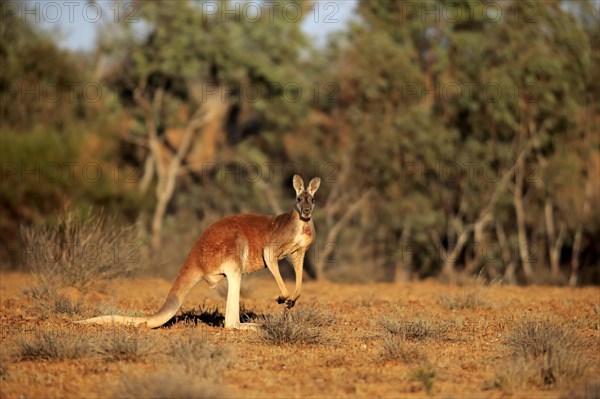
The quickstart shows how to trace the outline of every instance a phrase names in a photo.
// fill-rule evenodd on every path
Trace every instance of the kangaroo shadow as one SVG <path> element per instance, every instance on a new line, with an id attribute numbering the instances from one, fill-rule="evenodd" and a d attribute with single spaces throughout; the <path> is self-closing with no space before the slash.
<path id="1" fill-rule="evenodd" d="M 169 320 L 169 321 L 162 326 L 165 328 L 169 328 L 176 324 L 181 323 L 198 325 L 199 324 L 204 324 L 213 327 L 223 327 L 225 318 L 223 313 L 219 311 L 218 307 L 208 308 L 201 306 L 200 309 L 192 308 L 191 310 L 183 311 Z M 246 309 L 241 305 L 240 312 L 240 321 L 243 323 L 259 320 L 264 318 L 264 315 L 255 313 L 254 311 Z"/>

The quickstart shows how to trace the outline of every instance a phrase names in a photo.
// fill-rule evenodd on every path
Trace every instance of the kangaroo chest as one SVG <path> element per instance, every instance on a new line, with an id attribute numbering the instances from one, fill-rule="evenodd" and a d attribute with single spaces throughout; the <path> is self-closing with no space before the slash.
<path id="1" fill-rule="evenodd" d="M 295 252 L 302 248 L 308 247 L 313 242 L 314 236 L 314 229 L 311 223 L 300 223 L 290 236 L 283 238 L 279 246 L 277 253 L 277 259 L 279 260 L 287 255 Z"/>

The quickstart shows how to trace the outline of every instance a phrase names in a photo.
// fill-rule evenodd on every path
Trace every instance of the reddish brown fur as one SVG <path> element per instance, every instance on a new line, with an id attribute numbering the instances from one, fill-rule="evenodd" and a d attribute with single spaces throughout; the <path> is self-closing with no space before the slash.
<path id="1" fill-rule="evenodd" d="M 172 287 L 163 306 L 155 315 L 148 317 L 103 316 L 85 320 L 84 323 L 100 323 L 115 322 L 141 324 L 146 322 L 149 327 L 156 327 L 165 323 L 180 307 L 186 295 L 202 278 L 213 286 L 226 276 L 229 282 L 225 326 L 231 328 L 240 328 L 239 319 L 239 291 L 242 274 L 250 273 L 268 267 L 272 273 L 282 294 L 276 299 L 280 303 L 284 303 L 288 308 L 293 306 L 300 295 L 303 262 L 305 253 L 314 240 L 315 232 L 311 217 L 314 206 L 314 195 L 320 184 L 320 179 L 314 177 L 305 190 L 303 180 L 297 175 L 292 179 L 297 196 L 295 210 L 276 216 L 245 214 L 227 217 L 211 225 L 202 233 L 193 246 Z M 296 283 L 294 293 L 290 295 L 280 275 L 277 261 L 289 255 L 296 274 Z"/>
<path id="2" fill-rule="evenodd" d="M 301 221 L 296 211 L 291 211 L 277 216 L 254 214 L 244 214 L 226 217 L 210 225 L 198 238 L 189 253 L 179 275 L 186 275 L 192 269 L 199 271 L 204 275 L 223 274 L 220 270 L 221 265 L 226 261 L 242 262 L 242 255 L 244 246 L 248 247 L 248 258 L 243 266 L 243 274 L 251 273 L 267 267 L 263 255 L 263 250 L 267 243 L 276 245 L 275 252 L 278 261 L 286 255 L 296 251 L 301 248 L 295 244 L 296 232 L 299 228 L 299 224 L 304 225 L 300 233 L 308 236 L 310 240 L 306 246 L 310 245 L 314 239 L 315 231 L 312 221 L 306 222 Z M 185 282 L 177 278 L 169 293 L 177 293 L 181 288 L 181 284 Z"/>

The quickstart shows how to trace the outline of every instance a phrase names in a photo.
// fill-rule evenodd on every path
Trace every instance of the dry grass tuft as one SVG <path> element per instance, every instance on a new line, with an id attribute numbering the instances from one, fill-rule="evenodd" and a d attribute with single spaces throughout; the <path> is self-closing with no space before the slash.
<path id="1" fill-rule="evenodd" d="M 54 313 L 70 315 L 78 315 L 82 314 L 83 310 L 83 304 L 81 300 L 74 301 L 64 296 L 56 296 L 48 303 L 47 308 Z"/>
<path id="2" fill-rule="evenodd" d="M 23 293 L 28 298 L 33 300 L 35 304 L 31 309 L 39 312 L 46 317 L 50 315 L 84 316 L 89 313 L 93 313 L 93 309 L 85 305 L 80 297 L 76 299 L 71 295 L 67 295 L 60 293 L 52 287 L 49 288 L 38 285 L 24 290 Z"/>
<path id="3" fill-rule="evenodd" d="M 80 316 L 85 313 L 85 308 L 81 299 L 75 300 L 58 294 L 53 292 L 37 299 L 38 304 L 38 308 L 44 312 L 48 312 L 54 314 L 62 314 L 70 316 L 78 315 Z"/>
<path id="4" fill-rule="evenodd" d="M 503 365 L 496 374 L 495 385 L 509 393 L 517 389 L 525 389 L 530 386 L 548 388 L 561 387 L 583 383 L 590 368 L 581 344 L 576 338 L 571 330 L 555 321 L 533 319 L 519 323 L 506 338 L 506 343 L 511 352 L 511 357 L 507 364 Z"/>
<path id="5" fill-rule="evenodd" d="M 465 310 L 490 309 L 494 306 L 488 299 L 488 292 L 486 288 L 493 284 L 497 284 L 497 281 L 486 281 L 486 279 L 482 277 L 481 273 L 477 277 L 471 276 L 460 275 L 457 283 L 460 288 L 460 292 L 453 295 L 442 295 L 439 299 L 439 303 L 448 307 L 449 310 Z"/>
<path id="6" fill-rule="evenodd" d="M 69 334 L 65 334 L 64 331 L 54 330 L 56 331 L 44 331 L 35 333 L 31 335 L 26 335 L 18 339 L 16 352 L 17 356 L 20 360 L 60 360 L 81 358 L 92 354 L 92 348 L 88 341 L 82 336 L 77 336 Z"/>
<path id="7" fill-rule="evenodd" d="M 97 350 L 98 354 L 110 361 L 125 361 L 134 362 L 140 360 L 150 353 L 151 346 L 147 341 L 143 340 L 137 332 L 132 335 L 128 335 L 125 330 L 122 330 L 115 327 L 111 335 L 98 346 Z"/>
<path id="8" fill-rule="evenodd" d="M 153 398 L 159 399 L 168 398 L 176 399 L 180 398 L 191 399 L 195 398 L 202 399 L 218 398 L 227 396 L 223 386 L 216 381 L 198 377 L 194 375 L 187 374 L 183 367 L 176 365 L 164 365 L 162 369 L 154 372 L 132 377 L 125 377 L 113 392 L 113 396 L 119 398 L 130 397 L 150 399 Z"/>
<path id="9" fill-rule="evenodd" d="M 485 294 L 480 288 L 474 288 L 460 293 L 453 296 L 441 296 L 439 300 L 441 304 L 447 306 L 449 310 L 466 310 L 489 309 L 492 307 Z"/>
<path id="10" fill-rule="evenodd" d="M 568 350 L 576 349 L 579 346 L 576 341 L 572 331 L 555 322 L 544 320 L 526 320 L 516 325 L 511 334 L 506 339 L 508 347 L 512 350 L 514 355 L 525 357 L 537 357 L 558 352 L 563 349 Z"/>
<path id="11" fill-rule="evenodd" d="M 105 216 L 103 212 L 91 210 L 84 214 L 72 211 L 63 214 L 56 225 L 28 226 L 21 229 L 22 240 L 26 248 L 26 253 L 30 255 L 27 260 L 37 281 L 37 285 L 35 289 L 38 293 L 53 292 L 56 288 L 72 286 L 80 288 L 98 279 L 108 279 L 131 274 L 140 267 L 138 233 L 137 226 L 119 226 L 114 218 Z"/>
<path id="12" fill-rule="evenodd" d="M 584 383 L 582 387 L 578 387 L 572 390 L 567 396 L 563 396 L 564 399 L 596 399 L 600 398 L 600 383 L 596 377 L 592 377 L 594 382 L 589 381 L 586 383 Z"/>
<path id="13" fill-rule="evenodd" d="M 276 316 L 264 316 L 262 321 L 259 322 L 261 328 L 259 331 L 259 336 L 262 342 L 274 345 L 309 344 L 326 344 L 334 342 L 332 336 L 325 331 L 324 327 L 332 325 L 335 319 L 331 314 L 322 311 L 315 308 L 302 308 L 297 311 L 293 312 L 285 310 L 283 314 Z"/>
<path id="14" fill-rule="evenodd" d="M 227 396 L 224 386 L 220 381 L 222 372 L 231 362 L 229 350 L 214 345 L 206 341 L 206 337 L 202 333 L 201 329 L 192 328 L 187 332 L 172 340 L 167 352 L 172 363 L 160 363 L 160 370 L 147 374 L 142 375 L 126 376 L 116 388 L 113 393 L 113 397 L 160 398 L 217 398 Z"/>
<path id="15" fill-rule="evenodd" d="M 296 311 L 289 311 L 288 313 L 290 316 L 292 321 L 296 323 L 306 325 L 310 327 L 322 327 L 329 326 L 333 325 L 335 321 L 335 317 L 330 313 L 314 307 L 304 307 L 299 309 Z"/>
<path id="16" fill-rule="evenodd" d="M 383 317 L 381 321 L 381 325 L 386 332 L 392 335 L 400 337 L 404 340 L 422 340 L 430 338 L 438 338 L 444 334 L 447 329 L 447 325 L 434 325 L 431 321 L 422 319 L 408 320 L 399 320 Z"/>
<path id="17" fill-rule="evenodd" d="M 8 361 L 4 356 L 0 356 L 0 381 L 5 380 L 7 379 L 8 375 Z"/>
<path id="18" fill-rule="evenodd" d="M 423 358 L 417 347 L 413 344 L 404 340 L 401 336 L 390 334 L 386 334 L 383 338 L 383 343 L 379 355 L 383 361 L 402 361 L 406 363 L 410 363 L 419 360 Z"/>
<path id="19" fill-rule="evenodd" d="M 395 360 L 409 363 L 424 359 L 417 347 L 418 342 L 431 339 L 439 339 L 444 337 L 449 327 L 449 323 L 434 324 L 432 321 L 423 319 L 396 319 L 384 317 L 380 320 L 380 324 L 383 331 L 382 337 L 383 339 L 382 346 L 378 354 L 383 361 Z"/>
<path id="20" fill-rule="evenodd" d="M 537 377 L 538 371 L 535 366 L 535 364 L 527 359 L 520 357 L 515 357 L 499 367 L 494 378 L 494 381 L 491 386 L 502 389 L 503 392 L 510 395 L 517 391 L 525 390 L 529 384 L 533 384 Z"/>
<path id="21" fill-rule="evenodd" d="M 183 366 L 187 372 L 204 377 L 213 377 L 227 366 L 230 361 L 230 353 L 228 349 L 223 347 L 218 347 L 207 342 L 201 330 L 192 328 L 186 335 L 173 340 L 170 350 L 170 355 L 177 360 L 177 363 Z"/>

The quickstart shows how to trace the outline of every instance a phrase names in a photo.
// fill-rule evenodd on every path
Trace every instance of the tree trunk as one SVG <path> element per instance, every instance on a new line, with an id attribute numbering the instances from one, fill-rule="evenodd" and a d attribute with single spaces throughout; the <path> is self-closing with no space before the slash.
<path id="1" fill-rule="evenodd" d="M 462 253 L 462 251 L 468 240 L 472 228 L 468 227 L 459 234 L 456 244 L 453 247 L 449 254 L 448 253 L 443 268 L 443 273 L 453 281 L 456 279 L 456 272 L 455 267 L 458 256 Z"/>
<path id="2" fill-rule="evenodd" d="M 145 194 L 154 176 L 155 166 L 155 162 L 156 162 L 153 158 L 153 152 L 149 152 L 144 163 L 144 172 L 142 177 L 140 181 L 139 191 L 143 194 Z"/>
<path id="3" fill-rule="evenodd" d="M 581 251 L 582 239 L 583 232 L 582 231 L 582 226 L 580 223 L 575 234 L 571 262 L 571 273 L 569 279 L 569 285 L 573 287 L 577 286 L 579 277 L 580 259 L 579 259 Z"/>
<path id="4" fill-rule="evenodd" d="M 519 252 L 524 273 L 528 282 L 531 282 L 533 278 L 533 271 L 531 263 L 528 240 L 526 231 L 523 200 L 523 178 L 525 162 L 524 161 L 524 157 L 519 157 L 517 162 L 516 179 L 514 190 L 514 204 L 516 215 L 519 246 Z"/>
<path id="5" fill-rule="evenodd" d="M 410 280 L 412 269 L 413 249 L 410 244 L 411 228 L 409 225 L 405 225 L 398 243 L 400 250 L 400 257 L 401 258 L 397 259 L 394 276 L 394 281 L 399 282 L 406 282 Z"/>
<path id="6" fill-rule="evenodd" d="M 453 245 L 448 243 L 448 249 L 445 248 L 442 243 L 439 235 L 436 230 L 431 230 L 430 234 L 437 248 L 438 252 L 441 256 L 443 261 L 441 275 L 444 280 L 451 282 L 456 282 L 456 273 L 455 266 L 458 256 L 459 256 L 468 240 L 471 231 L 473 227 L 470 225 L 463 230 L 458 236 L 457 242 Z"/>
<path id="7" fill-rule="evenodd" d="M 450 252 L 443 246 L 437 231 L 433 230 L 430 233 L 438 248 L 438 250 L 444 261 L 442 269 L 442 274 L 451 279 L 455 279 L 455 265 L 457 257 L 459 256 L 468 240 L 469 235 L 471 230 L 475 229 L 478 235 L 483 235 L 483 232 L 488 223 L 493 220 L 492 212 L 496 203 L 506 188 L 515 173 L 520 173 L 523 167 L 519 165 L 524 163 L 524 159 L 532 148 L 532 144 L 528 143 L 518 157 L 516 162 L 508 170 L 503 173 L 501 178 L 485 207 L 480 211 L 476 221 L 464 229 L 459 235 L 456 243 Z"/>
<path id="8" fill-rule="evenodd" d="M 516 284 L 516 278 L 515 274 L 516 268 L 516 263 L 514 259 L 513 253 L 511 249 L 503 227 L 498 221 L 496 224 L 496 233 L 501 250 L 501 257 L 504 264 L 506 265 L 503 278 L 510 284 Z"/>
<path id="9" fill-rule="evenodd" d="M 482 241 L 484 236 L 484 231 L 487 226 L 493 219 L 491 213 L 486 213 L 481 215 L 475 223 L 473 228 L 474 234 L 474 241 L 475 245 L 474 252 L 474 258 L 471 262 L 466 265 L 465 270 L 465 274 L 468 275 L 472 274 L 479 265 L 481 261 L 482 254 L 484 253 L 486 243 Z"/>
<path id="10" fill-rule="evenodd" d="M 579 278 L 580 260 L 583 236 L 583 223 L 579 222 L 575 235 L 571 260 L 571 272 L 569 280 L 569 286 L 577 286 Z M 582 219 L 585 220 L 589 216 L 592 191 L 592 185 L 589 177 L 586 183 L 585 196 L 583 206 Z"/>
<path id="11" fill-rule="evenodd" d="M 556 281 L 560 274 L 560 254 L 565 236 L 565 228 L 562 224 L 557 238 L 554 221 L 553 204 L 551 198 L 546 198 L 544 209 L 545 221 L 548 243 L 548 253 L 550 264 L 552 278 Z"/>
<path id="12" fill-rule="evenodd" d="M 344 214 L 329 230 L 326 238 L 325 247 L 322 253 L 318 254 L 315 264 L 315 280 L 322 280 L 324 276 L 324 270 L 325 264 L 328 258 L 335 250 L 335 243 L 340 232 L 345 225 L 350 222 L 353 216 L 363 207 L 371 193 L 369 190 L 362 195 L 360 199 L 349 207 Z"/>
<path id="13" fill-rule="evenodd" d="M 154 251 L 160 246 L 163 221 L 168 204 L 172 197 L 176 186 L 176 182 L 179 170 L 184 159 L 191 146 L 193 137 L 196 130 L 202 126 L 204 122 L 200 108 L 194 115 L 188 124 L 181 143 L 176 152 L 170 161 L 166 173 L 159 174 L 159 181 L 156 188 L 157 204 L 155 208 L 152 223 L 152 230 L 151 246 Z"/>

